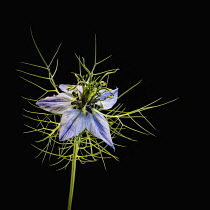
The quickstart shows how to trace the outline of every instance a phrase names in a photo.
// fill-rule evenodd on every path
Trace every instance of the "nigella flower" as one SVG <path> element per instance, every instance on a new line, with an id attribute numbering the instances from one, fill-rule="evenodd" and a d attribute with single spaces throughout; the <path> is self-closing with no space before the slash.
<path id="1" fill-rule="evenodd" d="M 47 97 L 36 102 L 39 107 L 49 112 L 56 114 L 62 114 L 60 125 L 59 140 L 62 141 L 70 139 L 78 135 L 86 129 L 94 136 L 102 140 L 114 149 L 114 147 L 111 136 L 108 122 L 101 112 L 97 109 L 103 108 L 104 109 L 109 109 L 116 103 L 118 96 L 118 89 L 98 88 L 93 85 L 76 85 L 78 86 L 61 84 L 59 87 L 63 92 L 54 97 Z"/>

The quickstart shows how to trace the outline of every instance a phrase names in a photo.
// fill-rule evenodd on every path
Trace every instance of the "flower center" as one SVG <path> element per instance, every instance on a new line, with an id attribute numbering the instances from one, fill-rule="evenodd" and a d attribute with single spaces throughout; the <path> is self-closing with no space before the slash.
<path id="1" fill-rule="evenodd" d="M 96 100 L 93 99 L 93 96 L 85 98 L 83 93 L 83 95 L 81 99 L 75 91 L 71 93 L 74 97 L 76 99 L 72 102 L 71 103 L 72 107 L 75 109 L 81 110 L 84 114 L 86 116 L 87 116 L 88 112 L 92 114 L 93 114 L 93 109 L 92 111 L 93 107 L 95 109 L 99 109 L 100 107 L 100 106 L 96 104 Z"/>

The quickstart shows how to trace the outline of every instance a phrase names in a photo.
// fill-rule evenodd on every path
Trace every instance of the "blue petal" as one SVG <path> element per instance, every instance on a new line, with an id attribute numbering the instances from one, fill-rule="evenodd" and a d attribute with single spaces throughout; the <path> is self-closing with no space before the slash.
<path id="1" fill-rule="evenodd" d="M 89 132 L 94 136 L 100 139 L 101 139 L 107 144 L 114 149 L 114 147 L 111 136 L 108 122 L 107 121 L 103 115 L 99 112 L 95 110 L 95 112 L 94 114 L 88 113 L 87 120 L 87 127 L 86 127 Z"/>
<path id="2" fill-rule="evenodd" d="M 71 85 L 71 87 L 67 84 L 60 84 L 59 87 L 63 92 L 70 93 L 70 94 L 77 89 L 79 91 L 79 95 L 81 96 L 83 92 L 83 86 L 79 85 L 75 86 L 77 85 Z M 75 87 L 76 86 L 75 90 L 67 90 L 72 87 L 72 88 Z"/>
<path id="3" fill-rule="evenodd" d="M 104 109 L 108 109 L 112 108 L 115 103 L 116 103 L 118 96 L 118 88 L 113 90 L 111 88 L 110 91 L 106 91 L 105 89 L 103 90 L 98 91 L 101 92 L 102 96 L 98 97 L 98 99 L 101 100 L 96 103 L 96 104 L 100 105 L 100 103 L 102 104 Z M 107 97 L 106 99 L 106 96 L 110 96 L 114 97 L 112 98 Z M 111 94 L 112 92 L 113 94 L 113 95 Z"/>
<path id="4" fill-rule="evenodd" d="M 59 140 L 62 141 L 70 139 L 76 136 L 83 131 L 86 127 L 86 118 L 82 112 L 73 108 L 63 113 L 60 124 L 60 127 Z"/>
<path id="5" fill-rule="evenodd" d="M 61 93 L 54 97 L 47 97 L 44 99 L 40 99 L 40 100 L 36 102 L 36 106 L 37 105 L 41 108 L 49 112 L 56 114 L 61 114 L 71 107 L 71 101 L 72 97 L 71 97 L 65 93 Z"/>

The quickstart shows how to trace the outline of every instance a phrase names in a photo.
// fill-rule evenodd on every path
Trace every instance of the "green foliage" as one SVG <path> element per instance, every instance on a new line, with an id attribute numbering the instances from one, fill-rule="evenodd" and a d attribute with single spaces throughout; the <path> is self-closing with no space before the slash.
<path id="1" fill-rule="evenodd" d="M 80 135 L 68 140 L 64 142 L 60 142 L 58 139 L 61 115 L 57 115 L 43 112 L 35 103 L 38 100 L 49 94 L 60 94 L 54 79 L 55 75 L 58 69 L 58 59 L 56 59 L 57 54 L 61 46 L 61 43 L 57 49 L 49 64 L 47 63 L 39 49 L 31 31 L 31 35 L 35 46 L 43 62 L 43 66 L 38 65 L 26 62 L 21 62 L 28 66 L 32 66 L 38 69 L 37 74 L 32 73 L 29 71 L 18 70 L 20 73 L 28 75 L 47 82 L 51 85 L 52 89 L 47 89 L 35 82 L 27 79 L 21 76 L 21 78 L 33 85 L 42 90 L 43 94 L 37 99 L 25 98 L 34 109 L 34 107 L 39 111 L 33 111 L 25 110 L 26 114 L 23 116 L 33 121 L 37 122 L 36 128 L 30 125 L 25 126 L 30 129 L 24 133 L 38 133 L 43 137 L 35 142 L 37 143 L 32 145 L 41 152 L 37 155 L 43 155 L 43 162 L 48 154 L 49 158 L 54 155 L 56 161 L 50 165 L 62 164 L 59 169 L 66 169 L 70 162 L 77 160 L 82 164 L 99 160 L 103 161 L 105 167 L 104 159 L 109 158 L 114 158 L 115 160 L 119 160 L 119 158 L 112 154 L 108 145 L 105 144 L 102 140 L 98 139 L 92 135 L 86 130 L 81 133 Z M 140 108 L 128 112 L 123 108 L 123 104 L 119 104 L 110 110 L 100 109 L 98 110 L 103 113 L 109 123 L 112 139 L 120 138 L 124 138 L 129 140 L 136 141 L 128 136 L 122 135 L 122 130 L 126 129 L 146 135 L 155 135 L 136 121 L 145 120 L 154 130 L 155 128 L 142 113 L 143 112 L 149 109 L 155 108 L 175 101 L 176 99 L 162 104 L 154 105 L 162 99 L 160 98 Z M 120 69 L 111 69 L 98 73 L 94 73 L 94 71 L 98 65 L 102 63 L 112 56 L 109 56 L 100 61 L 97 61 L 96 40 L 95 38 L 95 50 L 94 63 L 92 69 L 90 70 L 86 67 L 84 58 L 76 55 L 79 63 L 79 73 L 73 73 L 77 80 L 77 85 L 83 85 L 87 87 L 87 100 L 91 100 L 91 91 L 98 91 L 102 89 L 108 89 L 109 76 L 117 72 Z M 130 91 L 142 81 L 139 81 L 119 96 L 119 99 Z M 134 123 L 139 129 L 135 129 L 127 125 L 124 121 L 126 119 Z M 47 72 L 47 76 L 42 76 L 38 73 L 43 71 Z M 77 152 L 75 155 L 75 142 L 77 142 Z M 52 63 L 55 63 L 55 68 L 52 70 Z M 113 144 L 116 146 L 123 146 L 116 143 Z M 75 86 L 69 88 L 75 88 Z"/>

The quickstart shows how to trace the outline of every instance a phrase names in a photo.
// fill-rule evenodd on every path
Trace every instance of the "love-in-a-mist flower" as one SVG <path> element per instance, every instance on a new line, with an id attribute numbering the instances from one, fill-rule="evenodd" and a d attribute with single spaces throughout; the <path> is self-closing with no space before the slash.
<path id="1" fill-rule="evenodd" d="M 106 70 L 101 72 L 97 72 L 96 67 L 110 57 L 110 56 L 98 61 L 97 57 L 96 36 L 95 39 L 95 50 L 93 67 L 90 70 L 85 64 L 85 59 L 75 54 L 79 62 L 79 73 L 72 72 L 75 76 L 77 80 L 76 85 L 71 85 L 63 84 L 59 85 L 60 91 L 58 89 L 57 83 L 53 80 L 58 68 L 58 60 L 56 56 L 61 45 L 61 43 L 58 47 L 50 62 L 46 62 L 34 39 L 31 30 L 31 36 L 38 53 L 42 60 L 44 65 L 40 65 L 24 62 L 24 64 L 40 69 L 37 74 L 21 70 L 18 71 L 30 76 L 43 80 L 52 85 L 53 89 L 46 89 L 45 84 L 41 85 L 35 81 L 22 77 L 26 81 L 45 91 L 39 99 L 29 98 L 25 98 L 33 107 L 35 100 L 38 107 L 51 113 L 46 113 L 35 111 L 25 110 L 28 114 L 23 116 L 34 121 L 39 122 L 37 126 L 26 125 L 30 130 L 24 133 L 31 133 L 36 132 L 45 136 L 35 142 L 43 144 L 44 142 L 45 146 L 40 148 L 34 145 L 40 152 L 44 154 L 43 161 L 45 158 L 46 154 L 56 157 L 56 162 L 51 165 L 64 164 L 59 170 L 64 169 L 71 163 L 71 176 L 68 203 L 68 210 L 71 210 L 73 198 L 76 169 L 77 162 L 84 163 L 94 162 L 98 160 L 102 160 L 105 168 L 104 158 L 113 158 L 117 160 L 119 159 L 105 148 L 108 145 L 114 149 L 113 139 L 117 137 L 121 139 L 135 140 L 123 133 L 121 133 L 122 129 L 126 129 L 143 134 L 150 135 L 154 135 L 140 124 L 137 120 L 145 120 L 153 129 L 154 127 L 141 112 L 170 103 L 178 99 L 175 99 L 161 104 L 155 105 L 157 101 L 162 100 L 160 98 L 144 106 L 127 112 L 121 103 L 112 108 L 117 101 L 121 97 L 139 84 L 141 80 L 125 91 L 118 96 L 118 89 L 108 89 L 109 76 L 117 72 L 119 68 Z M 137 129 L 124 122 L 124 118 L 135 124 Z M 40 99 L 47 94 L 53 92 L 57 94 Z M 116 142 L 114 146 L 124 146 Z M 53 71 L 52 64 L 54 62 L 55 69 Z M 101 112 L 108 110 L 108 113 L 105 114 Z M 60 141 L 57 141 L 58 137 Z"/>
<path id="2" fill-rule="evenodd" d="M 70 139 L 80 134 L 86 129 L 94 136 L 102 140 L 114 149 L 114 147 L 111 136 L 108 122 L 104 116 L 98 109 L 109 109 L 113 107 L 117 100 L 118 96 L 118 89 L 99 88 L 99 84 L 91 85 L 93 84 L 75 85 L 70 85 L 62 84 L 58 86 L 63 92 L 54 97 L 47 97 L 36 102 L 37 105 L 43 109 L 54 114 L 62 114 L 60 125 L 59 140 L 62 141 Z"/>

